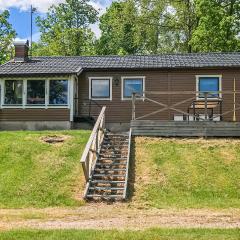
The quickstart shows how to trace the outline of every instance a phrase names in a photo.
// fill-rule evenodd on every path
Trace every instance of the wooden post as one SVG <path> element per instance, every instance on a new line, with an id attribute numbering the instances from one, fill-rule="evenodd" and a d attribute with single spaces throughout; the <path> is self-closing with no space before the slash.
<path id="1" fill-rule="evenodd" d="M 234 105 L 233 118 L 233 122 L 236 122 L 236 78 L 234 78 Z"/>
<path id="2" fill-rule="evenodd" d="M 136 100 L 136 94 L 134 91 L 132 94 L 132 120 L 135 120 L 136 118 L 136 108 L 135 104 Z"/>
<path id="3" fill-rule="evenodd" d="M 208 99 L 207 101 L 208 93 L 206 92 L 204 92 L 205 107 L 204 113 L 205 115 L 205 121 L 209 120 L 207 119 L 208 117 Z"/>

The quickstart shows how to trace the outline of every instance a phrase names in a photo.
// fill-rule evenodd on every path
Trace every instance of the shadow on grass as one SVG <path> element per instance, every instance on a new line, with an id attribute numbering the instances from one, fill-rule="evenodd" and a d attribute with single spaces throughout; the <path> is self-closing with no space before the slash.
<path id="1" fill-rule="evenodd" d="M 135 137 L 132 137 L 131 147 L 130 162 L 129 169 L 129 173 L 128 190 L 127 201 L 131 201 L 134 195 L 135 190 L 134 185 L 135 187 L 135 183 L 136 173 L 135 175 L 136 167 L 136 163 L 135 158 L 136 154 L 136 148 Z"/>

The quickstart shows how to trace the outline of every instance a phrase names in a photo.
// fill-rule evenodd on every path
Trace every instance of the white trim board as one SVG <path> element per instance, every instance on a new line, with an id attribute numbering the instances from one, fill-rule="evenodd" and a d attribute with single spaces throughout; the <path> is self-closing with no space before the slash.
<path id="1" fill-rule="evenodd" d="M 144 76 L 122 76 L 121 79 L 121 100 L 123 101 L 128 100 L 132 100 L 131 96 L 130 98 L 128 98 L 124 97 L 124 80 L 127 79 L 142 79 L 143 81 L 143 100 L 145 96 L 145 81 L 146 77 Z"/>
<path id="2" fill-rule="evenodd" d="M 35 109 L 39 108 L 40 109 L 46 109 L 51 108 L 51 109 L 55 108 L 59 109 L 60 108 L 70 108 L 71 103 L 70 102 L 70 91 L 71 79 L 69 78 L 59 78 L 61 77 L 55 78 L 57 77 L 49 78 L 37 78 L 33 77 L 35 78 L 5 78 L 0 80 L 1 88 L 1 94 L 0 109 L 15 109 L 13 108 L 20 109 L 26 109 L 30 108 Z M 49 84 L 50 80 L 64 80 L 68 81 L 68 104 L 64 105 L 49 105 L 49 91 L 50 87 Z M 4 95 L 5 81 L 8 80 L 22 80 L 23 82 L 23 103 L 19 105 L 9 105 L 4 103 Z M 27 102 L 27 81 L 30 80 L 45 80 L 45 104 L 41 105 L 28 105 Z"/>
<path id="3" fill-rule="evenodd" d="M 198 93 L 199 89 L 199 78 L 204 77 L 202 78 L 206 77 L 206 78 L 208 77 L 219 78 L 219 91 L 222 91 L 222 75 L 195 75 L 196 79 L 196 90 Z M 219 93 L 219 98 L 211 98 L 209 99 L 215 100 L 221 98 L 222 98 L 222 93 Z M 197 97 L 199 96 L 197 92 L 196 97 L 196 99 L 199 100 L 204 99 L 202 98 Z"/>
<path id="4" fill-rule="evenodd" d="M 89 99 L 92 100 L 99 101 L 97 100 L 102 101 L 112 101 L 112 85 L 113 77 L 90 77 L 88 78 L 89 84 Z M 91 87 L 92 80 L 109 80 L 110 84 L 109 89 L 110 87 L 110 97 L 108 98 L 92 98 L 92 93 L 91 89 L 92 91 L 92 85 Z"/>

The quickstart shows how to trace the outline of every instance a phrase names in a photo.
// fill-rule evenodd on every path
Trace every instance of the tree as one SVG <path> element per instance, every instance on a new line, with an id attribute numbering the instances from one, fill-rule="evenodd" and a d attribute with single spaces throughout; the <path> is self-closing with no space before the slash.
<path id="1" fill-rule="evenodd" d="M 155 53 L 182 52 L 191 52 L 192 50 L 191 44 L 190 42 L 194 31 L 198 23 L 195 12 L 195 0 L 186 0 L 182 1 L 178 0 L 164 0 L 160 1 L 154 0 L 135 0 L 137 5 L 139 5 L 138 9 L 140 9 L 140 15 L 138 20 L 139 24 L 140 34 L 138 34 L 139 38 L 144 42 L 146 52 Z"/>
<path id="2" fill-rule="evenodd" d="M 113 2 L 109 9 L 107 11 L 100 19 L 100 27 L 102 34 L 98 46 L 98 52 L 102 54 L 153 54 L 175 52 L 191 52 L 192 50 L 191 42 L 192 35 L 198 23 L 195 12 L 195 4 L 194 0 L 186 0 L 182 1 L 178 0 L 125 0 L 118 2 Z"/>
<path id="3" fill-rule="evenodd" d="M 197 0 L 196 3 L 197 15 L 199 19 L 199 24 L 193 35 L 191 42 L 195 51 L 199 52 L 210 52 L 208 51 L 216 52 L 225 51 L 223 52 L 232 51 L 240 51 L 240 40 L 239 36 L 240 32 L 240 0 Z"/>
<path id="4" fill-rule="evenodd" d="M 95 42 L 95 38 L 93 33 L 90 28 L 90 24 L 94 24 L 97 20 L 98 12 L 89 4 L 89 0 L 66 0 L 66 2 L 62 3 L 57 6 L 53 5 L 49 10 L 45 18 L 38 17 L 36 21 L 40 29 L 41 35 L 40 43 L 34 44 L 33 49 L 33 55 L 63 55 L 67 56 L 74 55 L 76 56 L 81 55 L 89 55 L 95 52 L 94 44 Z"/>
<path id="5" fill-rule="evenodd" d="M 8 10 L 1 12 L 0 15 L 0 64 L 1 64 L 7 61 L 11 58 L 12 48 L 11 49 L 11 44 L 16 35 L 15 31 L 13 30 L 11 25 L 8 21 L 10 15 Z"/>
<path id="6" fill-rule="evenodd" d="M 100 19 L 100 29 L 102 34 L 97 45 L 97 53 L 105 55 L 112 54 L 126 55 L 127 54 L 136 54 L 138 51 L 138 46 L 135 39 L 136 31 L 136 25 L 137 11 L 133 1 L 131 0 L 120 2 L 113 2 L 109 9 L 107 11 Z"/>

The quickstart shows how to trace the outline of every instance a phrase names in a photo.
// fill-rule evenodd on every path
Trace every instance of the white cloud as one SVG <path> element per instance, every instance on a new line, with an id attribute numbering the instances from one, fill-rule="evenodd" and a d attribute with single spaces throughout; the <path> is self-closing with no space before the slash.
<path id="1" fill-rule="evenodd" d="M 22 11 L 26 11 L 29 10 L 31 5 L 33 5 L 33 7 L 36 7 L 39 13 L 46 13 L 48 9 L 51 5 L 56 5 L 66 1 L 64 0 L 0 0 L 0 10 L 8 9 L 12 7 L 19 9 Z M 110 4 L 114 1 L 110 0 L 91 0 L 90 3 L 95 9 L 99 11 L 99 16 L 103 15 L 106 11 L 106 8 L 110 6 Z M 95 33 L 97 38 L 99 38 L 101 33 L 99 27 L 98 23 L 91 25 L 91 30 Z M 38 41 L 40 37 L 40 33 L 37 33 L 33 35 L 33 41 Z M 25 39 L 15 38 L 17 39 L 15 40 L 27 40 Z M 27 38 L 30 39 L 30 38 L 31 37 Z"/>
<path id="2" fill-rule="evenodd" d="M 1 10 L 6 9 L 13 7 L 17 8 L 23 11 L 25 11 L 29 9 L 31 5 L 32 5 L 37 8 L 39 12 L 45 13 L 51 5 L 56 5 L 60 3 L 65 2 L 65 0 L 0 0 L 0 8 Z M 96 9 L 100 11 L 100 14 L 103 14 L 107 6 L 111 4 L 112 1 L 110 0 L 91 0 L 90 2 Z"/>
<path id="3" fill-rule="evenodd" d="M 34 42 L 38 42 L 40 38 L 41 33 L 39 32 L 33 34 L 33 39 L 32 37 L 33 41 Z M 15 41 L 21 41 L 26 42 L 26 41 L 31 39 L 30 35 L 29 37 L 24 38 L 20 38 L 18 37 L 13 40 Z"/>
<path id="4" fill-rule="evenodd" d="M 31 5 L 32 5 L 37 8 L 39 12 L 46 12 L 50 6 L 54 4 L 58 4 L 64 2 L 64 0 L 0 0 L 0 9 L 7 9 L 11 7 L 14 7 L 19 9 L 23 11 L 25 11 L 29 9 Z"/>

